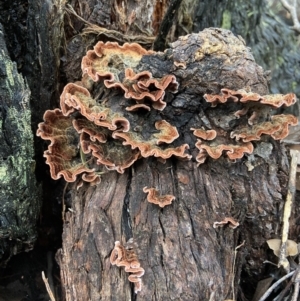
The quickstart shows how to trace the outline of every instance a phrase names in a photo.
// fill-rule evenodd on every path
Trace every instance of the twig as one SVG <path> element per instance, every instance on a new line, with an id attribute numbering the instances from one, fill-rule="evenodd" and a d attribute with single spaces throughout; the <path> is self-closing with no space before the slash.
<path id="1" fill-rule="evenodd" d="M 287 195 L 284 208 L 283 219 L 283 223 L 281 243 L 280 253 L 278 266 L 283 268 L 288 272 L 289 272 L 290 266 L 289 262 L 286 257 L 286 252 L 288 236 L 289 228 L 289 220 L 291 213 L 294 198 L 295 194 L 296 181 L 297 161 L 299 152 L 300 151 L 291 149 L 290 152 L 291 158 L 289 178 Z"/>
<path id="2" fill-rule="evenodd" d="M 122 34 L 122 33 L 114 30 L 110 30 L 99 26 L 90 22 L 79 16 L 70 4 L 68 4 L 65 8 L 66 11 L 70 14 L 72 14 L 84 23 L 86 24 L 86 28 L 83 29 L 83 34 L 95 34 L 100 35 L 102 34 L 107 37 L 115 40 L 122 43 L 125 42 L 131 42 L 133 41 L 142 44 L 146 45 L 151 46 L 155 38 L 154 36 L 146 37 L 148 36 Z"/>
<path id="3" fill-rule="evenodd" d="M 292 280 L 294 283 L 294 290 L 293 295 L 291 301 L 297 301 L 299 294 L 299 290 L 300 274 L 300 266 L 299 264 L 296 270 Z"/>
<path id="4" fill-rule="evenodd" d="M 270 261 L 266 260 L 262 262 L 265 263 L 263 264 L 267 263 L 272 265 L 278 267 L 278 264 L 276 264 Z"/>
<path id="5" fill-rule="evenodd" d="M 286 295 L 293 283 L 292 280 L 291 280 L 280 293 L 278 296 L 275 297 L 273 301 L 282 301 L 285 295 Z"/>
<path id="6" fill-rule="evenodd" d="M 49 286 L 49 287 L 51 290 L 51 291 L 55 292 L 54 285 L 53 276 L 53 255 L 51 251 L 48 251 L 46 257 L 47 255 L 47 278 Z"/>
<path id="7" fill-rule="evenodd" d="M 292 0 L 292 4 L 289 3 L 288 0 L 281 0 L 281 2 L 285 9 L 288 10 L 291 15 L 292 20 L 294 25 L 292 28 L 296 31 L 300 33 L 300 25 L 297 14 L 297 0 Z"/>
<path id="8" fill-rule="evenodd" d="M 280 283 L 281 283 L 292 276 L 295 272 L 296 271 L 293 271 L 289 273 L 274 283 L 265 293 L 258 301 L 262 301 L 266 300 L 266 299 L 276 287 L 280 285 Z"/>
<path id="9" fill-rule="evenodd" d="M 233 299 L 231 300 L 235 301 L 234 283 L 234 277 L 235 279 L 234 275 L 235 271 L 236 258 L 238 249 L 242 247 L 243 245 L 244 247 L 245 241 L 242 242 L 242 243 L 235 248 L 234 255 L 234 259 L 232 267 L 232 276 L 233 274 L 232 281 L 232 285 L 231 283 L 232 289 L 232 293 Z"/>
<path id="10" fill-rule="evenodd" d="M 51 300 L 51 301 L 55 301 L 55 298 L 52 292 L 47 279 L 45 276 L 44 271 L 42 271 L 42 278 L 45 284 L 46 288 L 46 289 Z"/>
<path id="11" fill-rule="evenodd" d="M 153 44 L 153 49 L 156 51 L 161 51 L 165 50 L 166 38 L 169 31 L 173 23 L 174 18 L 176 13 L 179 8 L 182 1 L 183 0 L 172 0 L 162 21 L 159 29 L 158 34 Z"/>

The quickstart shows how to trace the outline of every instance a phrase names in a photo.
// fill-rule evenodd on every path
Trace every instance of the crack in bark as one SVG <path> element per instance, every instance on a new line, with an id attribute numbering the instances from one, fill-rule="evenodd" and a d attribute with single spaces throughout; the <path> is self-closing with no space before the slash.
<path id="1" fill-rule="evenodd" d="M 133 237 L 132 226 L 132 221 L 131 219 L 129 206 L 130 198 L 131 187 L 132 177 L 131 171 L 129 169 L 128 173 L 129 173 L 127 180 L 126 193 L 124 199 L 122 214 L 122 227 L 124 230 L 126 241 L 131 238 Z"/>

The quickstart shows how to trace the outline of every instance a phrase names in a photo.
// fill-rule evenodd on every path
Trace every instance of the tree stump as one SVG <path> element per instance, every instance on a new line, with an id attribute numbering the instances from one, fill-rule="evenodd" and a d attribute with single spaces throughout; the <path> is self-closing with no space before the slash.
<path id="1" fill-rule="evenodd" d="M 206 127 L 210 123 L 222 125 L 229 132 L 241 122 L 231 117 L 236 104 L 230 103 L 213 108 L 202 98 L 205 93 L 219 93 L 222 88 L 237 89 L 242 88 L 262 95 L 267 93 L 267 76 L 255 63 L 251 54 L 242 41 L 223 31 L 215 31 L 205 48 L 197 39 L 177 42 L 164 54 L 158 53 L 142 58 L 137 71 L 150 70 L 156 77 L 173 74 L 180 84 L 178 94 L 165 93 L 166 109 L 150 116 L 152 127 L 157 119 L 166 119 L 180 131 L 178 142 L 188 144 L 190 148 L 187 152 L 194 159 L 184 162 L 172 157 L 166 160 L 165 164 L 152 157 L 140 159 L 122 174 L 112 171 L 102 175 L 100 185 L 91 187 L 84 186 L 77 191 L 75 185 L 65 197 L 68 207 L 64 222 L 63 246 L 57 256 L 60 263 L 63 283 L 67 300 L 131 299 L 152 300 L 170 299 L 187 300 L 213 300 L 234 299 L 241 290 L 245 277 L 250 285 L 265 269 L 262 263 L 266 257 L 265 239 L 279 237 L 282 208 L 287 180 L 288 162 L 285 150 L 280 144 L 267 137 L 256 143 L 254 153 L 234 162 L 225 157 L 215 160 L 209 159 L 198 167 L 196 159 L 198 151 L 191 127 Z M 0 18 L 7 34 L 6 43 L 12 61 L 17 61 L 18 70 L 27 80 L 31 95 L 32 121 L 34 130 L 45 110 L 56 105 L 61 85 L 81 79 L 80 58 L 98 41 L 137 42 L 149 50 L 160 29 L 159 25 L 169 5 L 170 1 L 83 1 L 73 0 L 68 2 L 56 0 L 50 2 L 39 0 L 5 0 L 0 3 Z M 264 2 L 227 1 L 215 5 L 210 1 L 192 1 L 183 2 L 168 38 L 214 25 L 229 28 L 247 38 L 254 46 L 261 36 L 270 36 L 276 40 L 278 35 L 268 34 L 271 27 L 288 37 L 288 29 L 283 26 L 274 27 L 273 19 L 268 17 L 268 27 L 260 19 L 267 7 Z M 145 271 L 142 289 L 137 295 L 123 268 L 110 265 L 109 259 L 116 240 L 123 243 L 134 237 L 136 255 Z M 34 228 L 37 207 L 25 202 L 27 209 L 10 198 L 12 209 L 29 213 L 29 217 L 21 227 L 23 231 L 12 244 L 10 231 L 3 231 L 4 243 L 10 254 L 21 251 L 31 236 L 30 248 L 35 235 Z M 147 202 L 147 194 L 142 191 L 145 186 L 157 188 L 163 194 L 172 194 L 176 198 L 171 204 L 163 208 Z M 43 179 L 45 187 L 49 185 L 41 155 L 42 142 L 38 137 L 35 144 L 39 179 Z M 269 59 L 279 52 L 271 38 L 270 44 L 259 44 L 255 52 Z M 215 222 L 222 222 L 224 217 L 232 217 L 240 224 L 235 230 L 226 225 L 222 228 L 214 228 Z M 33 176 L 25 188 L 13 193 L 22 199 L 29 185 L 32 200 L 37 201 Z M 295 80 L 290 80 L 291 73 L 290 66 L 278 83 L 295 87 Z M 111 99 L 122 100 L 119 91 L 99 85 Z M 22 83 L 16 87 L 26 94 L 29 90 L 13 66 L 14 79 Z M 59 194 L 48 186 L 43 199 L 49 201 L 49 208 L 56 200 L 48 191 Z M 31 138 L 27 131 L 23 143 L 30 148 L 22 150 L 31 154 Z M 22 168 L 22 174 L 33 173 L 30 159 Z M 14 144 L 10 150 L 3 148 L 6 154 L 20 156 Z M 28 115 L 17 102 L 18 113 L 28 121 Z M 201 60 L 196 62 L 191 61 L 199 47 Z M 3 199 L 7 198 L 8 185 L 3 184 Z M 239 249 L 235 260 L 235 247 L 244 243 Z M 295 221 L 292 232 L 297 233 L 298 227 Z M 298 51 L 293 58 L 289 62 L 297 61 Z M 276 72 L 283 70 L 280 64 Z M 253 35 L 250 29 L 257 28 Z M 4 260 L 11 256 L 5 253 Z M 4 211 L 3 220 L 8 216 Z M 274 53 L 269 55 L 271 47 Z"/>
<path id="2" fill-rule="evenodd" d="M 191 128 L 215 128 L 226 137 L 228 133 L 245 123 L 245 115 L 238 116 L 234 114 L 244 106 L 234 101 L 212 107 L 204 98 L 205 93 L 218 94 L 222 88 L 235 90 L 244 89 L 264 95 L 268 92 L 267 81 L 262 68 L 257 65 L 242 39 L 233 35 L 230 31 L 211 28 L 199 33 L 182 37 L 163 53 L 154 53 L 143 56 L 136 68 L 136 72 L 149 71 L 155 79 L 172 74 L 179 83 L 178 92 L 174 94 L 167 91 L 164 98 L 167 106 L 162 110 L 151 110 L 147 114 L 138 110 L 129 122 L 139 122 L 138 132 L 147 140 L 157 133 L 153 125 L 158 120 L 163 119 L 177 128 L 179 136 L 173 147 L 184 144 L 190 147 L 186 152 L 193 158 L 187 162 L 174 157 L 159 161 L 156 157 L 141 158 L 121 174 L 114 171 L 104 172 L 98 185 L 90 187 L 79 182 L 71 188 L 68 201 L 69 207 L 65 217 L 62 248 L 57 255 L 61 270 L 62 282 L 67 300 L 216 300 L 235 299 L 238 293 L 242 264 L 249 274 L 263 269 L 262 263 L 266 255 L 265 240 L 279 235 L 279 226 L 287 181 L 288 163 L 285 149 L 266 134 L 260 141 L 254 141 L 254 152 L 234 161 L 223 155 L 217 161 L 208 157 L 203 165 L 198 156 L 195 137 Z M 110 257 L 116 240 L 125 245 L 130 238 L 134 239 L 136 255 L 145 272 L 142 278 L 142 290 L 135 295 L 133 283 L 128 281 L 128 274 L 122 268 L 110 265 Z M 131 101 L 123 97 L 124 92 L 117 88 L 106 88 L 101 79 L 89 86 L 92 97 L 96 97 L 98 103 L 105 101 L 105 105 L 113 107 L 113 103 L 122 104 L 114 107 L 117 111 L 125 107 Z M 142 191 L 145 186 L 157 188 L 162 195 L 172 195 L 176 197 L 172 204 L 162 207 L 147 202 L 147 194 Z M 225 221 L 238 221 L 238 227 Z M 216 226 L 225 220 L 223 228 Z M 235 252 L 240 244 L 240 250 Z"/>

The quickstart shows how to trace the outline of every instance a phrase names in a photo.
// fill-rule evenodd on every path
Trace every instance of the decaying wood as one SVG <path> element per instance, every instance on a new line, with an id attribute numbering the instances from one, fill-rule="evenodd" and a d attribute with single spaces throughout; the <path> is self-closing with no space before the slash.
<path id="1" fill-rule="evenodd" d="M 177 159 L 170 159 L 164 164 L 153 158 L 140 160 L 121 175 L 114 172 L 108 172 L 102 175 L 100 184 L 95 187 L 84 186 L 77 191 L 74 187 L 71 191 L 71 206 L 66 214 L 63 235 L 63 246 L 57 255 L 61 270 L 62 282 L 67 300 L 136 300 L 225 300 L 237 296 L 242 265 L 247 266 L 248 272 L 262 270 L 265 256 L 265 240 L 280 234 L 278 227 L 280 221 L 287 179 L 288 162 L 284 148 L 277 142 L 266 139 L 256 150 L 251 157 L 233 162 L 226 159 L 210 160 L 198 167 L 195 161 L 181 161 Z M 224 129 L 231 126 L 228 120 L 230 105 L 213 108 L 203 100 L 203 93 L 218 93 L 223 86 L 232 89 L 246 88 L 263 95 L 267 93 L 267 81 L 263 71 L 256 63 L 242 40 L 223 30 L 209 29 L 201 33 L 182 38 L 172 45 L 172 50 L 143 57 L 138 70 L 150 70 L 155 78 L 173 73 L 180 83 L 178 94 L 166 96 L 168 105 L 162 112 L 153 113 L 169 121 L 182 131 L 178 141 L 189 143 L 193 156 L 198 150 L 193 147 L 190 128 L 213 121 Z M 141 265 L 145 270 L 142 289 L 136 296 L 125 272 L 109 263 L 109 259 L 116 240 L 125 243 L 131 237 L 137 245 L 136 252 Z M 175 195 L 175 200 L 163 209 L 147 201 L 147 196 L 143 191 L 144 186 L 157 188 L 162 195 Z M 227 226 L 214 229 L 213 224 L 231 216 L 240 225 L 234 229 Z M 186 68 L 175 68 L 171 61 L 186 62 Z M 142 125 L 144 132 L 148 130 L 147 122 L 156 118 L 151 114 Z M 236 248 L 244 241 L 244 245 L 236 252 Z M 116 98 L 116 91 L 111 91 L 112 98 Z M 202 59 L 193 61 L 195 54 Z"/>

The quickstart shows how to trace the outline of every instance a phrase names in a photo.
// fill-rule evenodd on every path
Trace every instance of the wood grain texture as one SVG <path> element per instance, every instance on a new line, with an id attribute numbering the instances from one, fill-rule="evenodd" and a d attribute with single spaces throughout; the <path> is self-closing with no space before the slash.
<path id="1" fill-rule="evenodd" d="M 278 233 L 277 225 L 280 221 L 278 208 L 282 205 L 282 197 L 277 173 L 288 166 L 278 164 L 279 156 L 285 156 L 281 149 L 277 149 L 277 154 L 266 163 L 262 162 L 253 172 L 249 172 L 243 163 L 233 164 L 221 164 L 213 162 L 200 168 L 195 163 L 177 162 L 170 160 L 165 164 L 143 160 L 134 165 L 131 170 L 122 175 L 118 175 L 114 172 L 104 176 L 100 185 L 77 191 L 72 190 L 72 211 L 67 213 L 63 237 L 63 247 L 59 255 L 63 282 L 68 300 L 131 300 L 135 300 L 133 289 L 124 270 L 110 265 L 109 257 L 114 245 L 114 241 L 119 240 L 124 242 L 133 237 L 137 245 L 137 254 L 145 273 L 142 279 L 143 284 L 142 291 L 137 295 L 136 300 L 209 300 L 210 296 L 215 296 L 213 300 L 222 300 L 232 295 L 231 282 L 240 278 L 240 263 L 247 258 L 250 269 L 256 270 L 261 267 L 261 261 L 257 262 L 257 255 L 263 259 L 266 255 L 264 246 L 265 240 Z M 176 195 L 176 200 L 169 206 L 162 209 L 147 202 L 146 195 L 142 190 L 146 185 L 160 189 L 164 193 L 170 193 Z M 234 230 L 229 227 L 214 229 L 213 223 L 230 215 L 240 222 L 240 226 Z M 237 259 L 238 264 L 233 272 L 234 248 L 245 239 L 245 245 L 241 250 Z M 255 258 L 256 267 L 249 263 Z M 189 179 L 183 182 L 182 178 Z"/>

